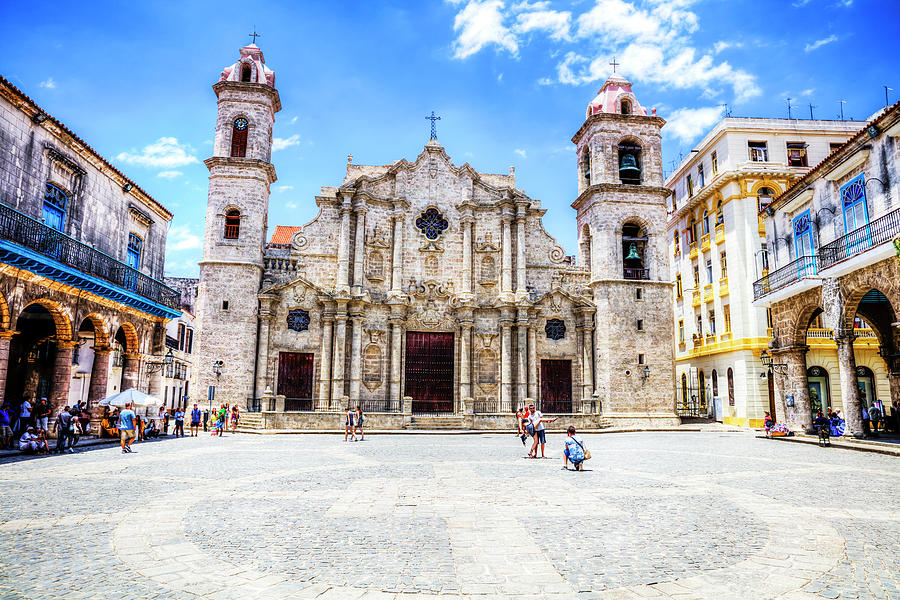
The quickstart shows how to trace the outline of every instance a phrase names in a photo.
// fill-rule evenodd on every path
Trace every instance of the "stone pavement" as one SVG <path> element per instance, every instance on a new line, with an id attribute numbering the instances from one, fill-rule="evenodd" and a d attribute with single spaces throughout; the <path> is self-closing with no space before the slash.
<path id="1" fill-rule="evenodd" d="M 594 456 L 587 472 L 562 471 L 558 455 L 563 435 L 548 436 L 553 460 L 529 460 L 513 435 L 422 436 L 381 434 L 361 443 L 344 443 L 335 435 L 199 437 L 136 445 L 132 456 L 110 446 L 73 455 L 0 462 L 0 598 L 331 599 L 501 599 L 788 598 L 900 598 L 900 501 L 897 496 L 900 465 L 894 457 L 754 439 L 752 433 L 718 432 L 631 433 L 584 436 Z"/>

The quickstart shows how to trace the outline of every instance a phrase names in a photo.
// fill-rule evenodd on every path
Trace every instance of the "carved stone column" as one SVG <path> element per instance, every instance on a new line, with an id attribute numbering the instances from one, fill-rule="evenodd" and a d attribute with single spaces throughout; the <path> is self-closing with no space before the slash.
<path id="1" fill-rule="evenodd" d="M 365 228 L 366 208 L 359 206 L 356 210 L 357 219 L 356 224 L 355 246 L 354 259 L 353 279 L 352 296 L 357 297 L 362 296 L 363 271 L 365 236 Z"/>
<path id="2" fill-rule="evenodd" d="M 14 332 L 8 331 L 0 332 L 0 405 L 2 405 L 5 400 L 5 388 L 8 372 L 8 363 L 11 340 Z"/>
<path id="3" fill-rule="evenodd" d="M 58 341 L 51 389 L 49 400 L 53 411 L 53 417 L 63 407 L 67 405 L 71 379 L 71 375 L 72 361 L 75 342 L 69 341 Z"/>
<path id="4" fill-rule="evenodd" d="M 469 312 L 460 318 L 460 409 L 462 409 L 465 399 L 472 397 L 471 356 L 471 342 L 473 326 L 473 319 Z"/>
<path id="5" fill-rule="evenodd" d="M 528 398 L 534 401 L 537 400 L 538 393 L 537 384 L 537 375 L 538 363 L 536 349 L 536 327 L 532 324 L 528 329 Z"/>
<path id="6" fill-rule="evenodd" d="M 123 363 L 122 370 L 121 392 L 129 389 L 138 387 L 138 383 L 140 367 L 140 354 L 135 354 L 126 353 L 121 355 Z"/>
<path id="7" fill-rule="evenodd" d="M 106 347 L 93 347 L 94 354 L 87 399 L 88 409 L 89 411 L 97 407 L 99 402 L 106 397 L 108 386 L 109 366 L 111 350 L 108 346 Z"/>
<path id="8" fill-rule="evenodd" d="M 527 295 L 527 283 L 526 279 L 527 275 L 526 254 L 526 242 L 525 238 L 526 228 L 526 213 L 527 203 L 521 202 L 516 205 L 517 246 L 516 265 L 516 293 L 517 297 L 522 297 Z"/>
<path id="9" fill-rule="evenodd" d="M 322 325 L 323 331 L 320 355 L 320 373 L 319 406 L 325 406 L 330 398 L 332 354 L 332 339 L 333 323 L 334 317 L 333 313 L 324 313 L 322 319 Z"/>
<path id="10" fill-rule="evenodd" d="M 581 358 L 582 372 L 582 398 L 583 402 L 590 402 L 593 397 L 594 386 L 593 381 L 593 363 L 592 359 L 593 351 L 593 325 L 590 321 L 590 315 L 584 315 L 584 324 L 580 327 L 581 332 L 582 360 Z"/>
<path id="11" fill-rule="evenodd" d="M 393 249 L 392 262 L 391 285 L 390 295 L 398 295 L 402 294 L 402 259 L 403 237 L 403 213 L 401 209 L 395 208 L 393 215 L 394 224 L 393 233 Z"/>
<path id="12" fill-rule="evenodd" d="M 254 386 L 253 394 L 254 398 L 259 397 L 270 384 L 268 377 L 270 327 L 275 315 L 273 304 L 278 301 L 276 296 L 259 296 L 259 332 L 257 340 L 256 373 L 256 379 Z"/>
<path id="13" fill-rule="evenodd" d="M 351 316 L 352 331 L 350 363 L 350 388 L 349 395 L 353 403 L 359 402 L 360 398 L 362 370 L 362 358 L 361 354 L 362 334 L 363 318 L 361 313 L 354 312 Z"/>
<path id="14" fill-rule="evenodd" d="M 773 360 L 786 365 L 786 373 L 783 379 L 784 387 L 782 391 L 784 395 L 793 397 L 794 406 L 786 408 L 785 419 L 790 429 L 798 431 L 810 430 L 812 421 L 808 385 L 806 358 L 807 346 L 772 350 Z"/>
<path id="15" fill-rule="evenodd" d="M 462 265 L 462 288 L 461 292 L 463 297 L 470 297 L 473 293 L 473 266 L 472 245 L 474 218 L 470 215 L 464 215 L 461 220 L 463 230 Z"/>
<path id="16" fill-rule="evenodd" d="M 512 346 L 511 339 L 512 317 L 505 309 L 501 314 L 500 322 L 501 332 L 501 384 L 500 386 L 501 412 L 511 410 L 512 406 Z"/>
<path id="17" fill-rule="evenodd" d="M 349 292 L 349 258 L 350 236 L 350 218 L 351 208 L 350 195 L 344 195 L 343 203 L 340 209 L 341 217 L 338 246 L 337 273 L 335 288 L 337 292 Z"/>
<path id="18" fill-rule="evenodd" d="M 345 358 L 347 317 L 346 304 L 339 302 L 335 317 L 333 357 L 332 374 L 332 400 L 340 400 L 345 394 L 344 388 L 345 372 Z"/>
<path id="19" fill-rule="evenodd" d="M 862 416 L 856 370 L 855 356 L 853 346 L 854 334 L 848 334 L 835 338 L 837 348 L 843 410 L 842 410 L 846 425 L 847 432 L 860 437 L 863 433 Z"/>
<path id="20" fill-rule="evenodd" d="M 512 257 L 511 252 L 512 248 L 511 239 L 511 223 L 512 217 L 508 208 L 504 208 L 502 216 L 502 238 L 501 243 L 502 247 L 501 294 L 505 296 L 512 294 Z"/>
<path id="21" fill-rule="evenodd" d="M 527 396 L 528 370 L 528 354 L 527 349 L 528 341 L 527 337 L 528 325 L 528 314 L 527 309 L 519 309 L 518 311 L 516 324 L 517 334 L 516 364 L 517 374 L 516 406 L 523 404 Z"/>
<path id="22" fill-rule="evenodd" d="M 390 376 L 390 400 L 399 402 L 401 399 L 400 394 L 402 337 L 403 333 L 402 320 L 399 316 L 392 316 L 390 321 L 391 325 L 391 359 L 390 363 L 391 367 Z"/>

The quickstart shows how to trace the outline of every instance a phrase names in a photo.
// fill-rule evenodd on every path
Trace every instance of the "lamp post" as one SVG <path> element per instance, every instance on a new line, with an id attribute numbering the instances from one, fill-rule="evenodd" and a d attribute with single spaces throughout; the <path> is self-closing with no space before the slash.
<path id="1" fill-rule="evenodd" d="M 208 393 L 209 411 L 211 415 L 212 412 L 212 403 L 215 395 L 215 391 L 221 374 L 224 363 L 222 360 L 216 360 L 213 364 L 212 369 L 216 377 L 216 385 L 209 386 Z"/>
<path id="2" fill-rule="evenodd" d="M 158 358 L 160 360 L 150 360 L 146 362 L 147 373 L 149 374 L 161 370 L 165 367 L 168 367 L 172 365 L 174 361 L 174 356 L 171 347 L 166 354 L 162 357 L 155 356 L 154 358 Z"/>
<path id="3" fill-rule="evenodd" d="M 774 363 L 771 355 L 764 349 L 763 350 L 760 355 L 760 359 L 763 365 L 767 367 L 769 371 L 783 375 L 787 373 L 787 364 Z"/>
<path id="4" fill-rule="evenodd" d="M 650 376 L 650 372 L 649 365 L 645 365 L 644 369 L 643 369 L 641 377 L 642 379 L 642 385 L 644 384 L 649 377 Z"/>

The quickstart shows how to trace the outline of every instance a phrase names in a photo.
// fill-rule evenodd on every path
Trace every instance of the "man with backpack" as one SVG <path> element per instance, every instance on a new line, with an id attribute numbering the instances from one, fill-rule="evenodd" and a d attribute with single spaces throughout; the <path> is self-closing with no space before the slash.
<path id="1" fill-rule="evenodd" d="M 55 452 L 60 454 L 68 450 L 68 453 L 74 453 L 74 449 L 70 445 L 67 449 L 67 442 L 74 432 L 71 429 L 74 425 L 72 416 L 69 412 L 69 408 L 67 405 L 58 415 L 56 421 L 57 444 Z"/>

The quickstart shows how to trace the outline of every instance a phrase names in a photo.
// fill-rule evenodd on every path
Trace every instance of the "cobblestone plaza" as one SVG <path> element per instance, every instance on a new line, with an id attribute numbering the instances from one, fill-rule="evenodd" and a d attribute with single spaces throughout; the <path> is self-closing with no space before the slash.
<path id="1" fill-rule="evenodd" d="M 343 443 L 338 435 L 247 435 L 174 439 L 136 445 L 134 455 L 122 455 L 117 447 L 94 448 L 75 455 L 6 462 L 0 466 L 0 598 L 164 598 L 168 599 L 295 598 L 369 599 L 426 597 L 445 598 L 899 598 L 900 586 L 900 504 L 896 498 L 898 466 L 894 457 L 758 439 L 749 434 L 721 432 L 585 435 L 594 457 L 587 472 L 562 471 L 559 456 L 563 435 L 550 435 L 547 460 L 524 460 L 525 451 L 512 435 L 375 435 L 361 443 Z"/>

